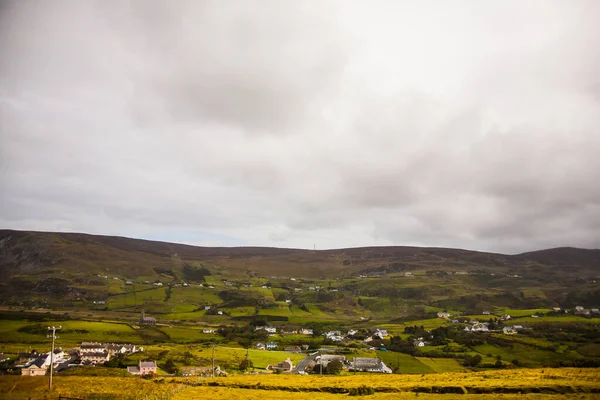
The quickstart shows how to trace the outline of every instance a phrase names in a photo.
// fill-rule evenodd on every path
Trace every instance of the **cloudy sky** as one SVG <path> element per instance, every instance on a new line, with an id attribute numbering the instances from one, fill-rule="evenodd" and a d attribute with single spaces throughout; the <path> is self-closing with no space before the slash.
<path id="1" fill-rule="evenodd" d="M 293 0 L 137 1 L 0 1 L 0 228 L 98 233 L 207 245 L 258 245 L 320 249 L 372 245 L 413 245 L 454 247 L 511 253 L 555 246 L 600 248 L 600 1 L 550 1 L 349 1 Z"/>

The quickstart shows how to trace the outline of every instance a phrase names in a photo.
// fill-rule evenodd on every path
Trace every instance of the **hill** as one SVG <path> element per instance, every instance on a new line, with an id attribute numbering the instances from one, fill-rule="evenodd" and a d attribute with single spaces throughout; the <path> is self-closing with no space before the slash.
<path id="1" fill-rule="evenodd" d="M 493 307 L 518 307 L 535 308 L 578 303 L 594 305 L 600 302 L 596 281 L 600 273 L 600 250 L 559 248 L 514 255 L 497 254 L 457 249 L 407 247 L 401 246 L 352 248 L 319 251 L 260 247 L 203 247 L 119 237 L 82 234 L 1 230 L 0 239 L 0 304 L 12 306 L 98 309 L 97 304 L 110 311 L 133 312 L 143 307 L 149 312 L 166 314 L 170 319 L 199 318 L 198 310 L 207 305 L 221 305 L 233 319 L 264 315 L 287 320 L 291 318 L 339 319 L 364 313 L 389 320 L 411 314 L 422 315 L 437 308 L 467 311 Z"/>

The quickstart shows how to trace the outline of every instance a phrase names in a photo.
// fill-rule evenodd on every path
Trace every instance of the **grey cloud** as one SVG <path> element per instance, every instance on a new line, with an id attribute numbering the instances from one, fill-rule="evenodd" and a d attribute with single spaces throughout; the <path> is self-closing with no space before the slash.
<path id="1" fill-rule="evenodd" d="M 599 127 L 599 93 L 598 2 L 532 2 L 526 10 L 516 0 L 494 4 L 465 1 L 461 7 L 429 2 L 313 2 L 262 2 L 260 9 L 251 3 L 183 0 L 174 2 L 3 2 L 0 14 L 0 148 L 0 225 L 16 229 L 75 230 L 216 245 L 237 244 L 336 247 L 382 244 L 434 245 L 512 252 L 562 245 L 600 247 Z"/>

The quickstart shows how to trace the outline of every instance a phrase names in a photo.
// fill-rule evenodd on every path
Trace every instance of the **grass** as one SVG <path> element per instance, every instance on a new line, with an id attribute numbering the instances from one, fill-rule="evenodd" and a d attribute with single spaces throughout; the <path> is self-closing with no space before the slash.
<path id="1" fill-rule="evenodd" d="M 217 336 L 213 334 L 206 334 L 202 332 L 203 327 L 162 327 L 158 329 L 168 335 L 171 340 L 176 343 L 190 343 L 202 341 L 205 341 L 209 339 L 216 338 Z"/>
<path id="2" fill-rule="evenodd" d="M 461 365 L 457 360 L 450 358 L 433 358 L 419 357 L 418 360 L 432 369 L 435 373 L 446 372 L 463 372 L 467 369 Z"/>
<path id="3" fill-rule="evenodd" d="M 0 320 L 0 333 L 2 336 L 2 345 L 0 345 L 0 349 L 5 349 L 7 343 L 21 344 L 20 348 L 36 344 L 49 344 L 50 340 L 46 337 L 45 330 L 47 326 L 63 326 L 57 333 L 58 339 L 57 344 L 63 346 L 71 346 L 76 345 L 83 341 L 117 342 L 138 344 L 143 342 L 142 338 L 128 325 L 123 323 L 101 322 L 94 322 L 71 320 L 66 321 L 60 320 L 41 322 Z M 26 326 L 36 326 L 43 334 L 34 334 L 19 332 L 19 328 L 22 328 Z"/>
<path id="4" fill-rule="evenodd" d="M 402 353 L 392 352 L 386 352 L 378 351 L 377 354 L 386 365 L 393 369 L 397 369 L 402 374 L 427 374 L 435 372 L 431 367 L 423 363 L 418 359 L 410 355 Z"/>
<path id="5" fill-rule="evenodd" d="M 552 309 L 541 308 L 535 309 L 516 309 L 506 308 L 497 312 L 501 314 L 507 314 L 511 316 L 512 317 L 529 316 L 538 313 L 547 313 L 553 311 Z"/>

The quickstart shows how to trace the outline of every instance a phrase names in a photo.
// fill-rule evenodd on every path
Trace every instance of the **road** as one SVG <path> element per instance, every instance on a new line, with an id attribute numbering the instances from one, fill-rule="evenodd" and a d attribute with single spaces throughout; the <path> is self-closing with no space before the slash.
<path id="1" fill-rule="evenodd" d="M 317 352 L 311 354 L 299 362 L 293 370 L 292 373 L 296 374 L 300 374 L 300 373 L 305 371 L 306 367 L 308 366 L 310 362 L 315 360 L 317 356 L 321 355 L 320 354 L 318 350 Z"/>

